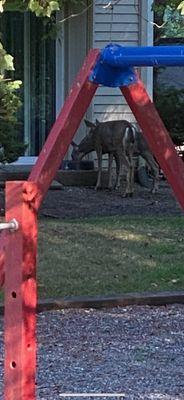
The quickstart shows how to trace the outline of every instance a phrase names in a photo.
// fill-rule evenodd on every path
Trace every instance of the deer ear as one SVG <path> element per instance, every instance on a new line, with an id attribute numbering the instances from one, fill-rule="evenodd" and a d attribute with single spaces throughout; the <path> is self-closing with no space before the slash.
<path id="1" fill-rule="evenodd" d="M 84 121 L 87 127 L 92 128 L 96 127 L 95 126 L 95 124 L 86 119 Z"/>

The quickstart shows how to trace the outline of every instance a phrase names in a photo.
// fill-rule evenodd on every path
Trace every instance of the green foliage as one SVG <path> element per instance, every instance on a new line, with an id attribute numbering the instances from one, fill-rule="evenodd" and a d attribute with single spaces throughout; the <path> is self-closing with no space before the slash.
<path id="1" fill-rule="evenodd" d="M 0 41 L 0 162 L 2 163 L 15 161 L 24 151 L 25 147 L 18 139 L 18 126 L 17 113 L 21 105 L 19 97 L 15 92 L 20 88 L 21 82 L 19 81 L 11 81 L 4 79 L 4 75 L 5 71 L 10 71 L 14 70 L 13 57 L 7 53 Z"/>
<path id="2" fill-rule="evenodd" d="M 3 12 L 3 8 L 4 4 L 6 1 L 7 0 L 1 0 L 0 3 L 0 12 Z"/>
<path id="3" fill-rule="evenodd" d="M 181 12 L 181 15 L 184 15 L 184 1 L 183 1 L 178 5 L 177 9 Z"/>
<path id="4" fill-rule="evenodd" d="M 184 106 L 184 89 L 177 89 L 171 86 L 169 87 L 162 85 L 158 90 L 157 88 L 154 98 L 155 104 L 163 121 L 171 136 L 173 141 L 176 145 L 184 145 L 184 112 L 183 114 Z"/>
<path id="5" fill-rule="evenodd" d="M 184 37 L 184 18 L 178 10 L 174 10 L 169 6 L 168 5 L 165 9 L 165 11 L 163 17 L 163 21 L 167 23 L 166 24 L 163 33 L 162 37 Z"/>
<path id="6" fill-rule="evenodd" d="M 39 17 L 46 17 L 50 18 L 53 12 L 58 11 L 56 10 L 61 10 L 64 4 L 72 3 L 76 4 L 83 3 L 83 1 L 81 0 L 1 0 L 0 3 L 0 12 L 3 12 L 3 10 L 8 11 L 24 11 L 29 10 L 33 12 Z"/>
<path id="7" fill-rule="evenodd" d="M 152 7 L 155 13 L 155 22 L 162 27 L 161 28 L 155 27 L 155 33 L 156 39 L 167 37 L 172 38 L 172 37 L 179 38 L 184 37 L 184 1 L 178 0 L 156 0 Z"/>
<path id="8" fill-rule="evenodd" d="M 21 154 L 23 154 L 26 146 L 19 140 L 19 126 L 17 116 L 18 111 L 21 106 L 21 102 L 16 92 L 21 86 L 21 81 L 9 81 L 5 80 L 1 75 L 0 78 L 0 163 L 12 162 L 16 160 Z"/>
<path id="9" fill-rule="evenodd" d="M 182 145 L 184 142 L 184 116 L 183 112 L 184 106 L 184 89 L 178 89 L 174 87 L 170 86 L 161 85 L 161 87 L 155 89 L 154 100 L 160 115 L 166 126 L 173 140 L 176 145 Z M 163 38 L 184 38 L 184 1 L 178 0 L 155 0 L 153 5 L 153 9 L 155 13 L 155 22 L 159 25 L 163 27 L 161 28 L 155 27 L 155 43 L 159 42 Z"/>
<path id="10" fill-rule="evenodd" d="M 0 41 L 0 75 L 2 75 L 3 74 L 5 70 L 14 70 L 13 61 L 13 57 L 11 55 L 7 54 L 6 50 L 3 47 L 2 43 Z"/>
<path id="11" fill-rule="evenodd" d="M 5 0 L 4 3 L 4 11 L 20 11 L 22 12 L 27 10 L 28 4 L 28 0 L 23 1 L 23 0 L 22 1 L 18 0 Z"/>
<path id="12" fill-rule="evenodd" d="M 17 113 L 21 105 L 20 98 L 15 94 L 16 90 L 20 88 L 21 82 L 19 81 L 13 81 L 11 82 L 5 79 L 4 78 L 4 72 L 14 70 L 13 61 L 13 57 L 7 53 L 3 46 L 0 41 L 0 163 L 10 162 L 16 160 L 26 147 L 18 140 L 18 130 Z"/>
<path id="13" fill-rule="evenodd" d="M 28 8 L 33 12 L 35 12 L 36 16 L 50 17 L 52 13 L 60 9 L 59 1 L 54 1 L 38 0 L 40 1 L 34 0 L 30 0 L 28 4 Z"/>
<path id="14" fill-rule="evenodd" d="M 154 10 L 157 15 L 162 17 L 164 13 L 166 7 L 170 7 L 174 10 L 179 9 L 181 5 L 181 0 L 155 0 L 152 5 L 152 9 Z"/>

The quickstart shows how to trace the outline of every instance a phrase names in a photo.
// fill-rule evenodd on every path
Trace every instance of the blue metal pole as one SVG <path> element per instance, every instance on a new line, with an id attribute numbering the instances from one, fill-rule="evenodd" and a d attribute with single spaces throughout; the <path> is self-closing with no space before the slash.
<path id="1" fill-rule="evenodd" d="M 163 46 L 141 47 L 124 47 L 117 44 L 110 44 L 101 50 L 99 57 L 90 75 L 89 80 L 96 84 L 100 84 L 111 87 L 126 86 L 137 82 L 137 76 L 134 70 L 134 67 L 149 66 L 155 67 L 164 66 L 184 66 L 184 46 Z"/>
<path id="2" fill-rule="evenodd" d="M 184 65 L 184 46 L 163 46 L 141 47 L 125 47 L 115 44 L 111 44 L 102 49 L 101 56 L 99 61 L 101 64 L 106 63 L 111 66 L 116 68 L 137 66 L 153 66 L 157 67 L 162 66 L 180 66 Z"/>

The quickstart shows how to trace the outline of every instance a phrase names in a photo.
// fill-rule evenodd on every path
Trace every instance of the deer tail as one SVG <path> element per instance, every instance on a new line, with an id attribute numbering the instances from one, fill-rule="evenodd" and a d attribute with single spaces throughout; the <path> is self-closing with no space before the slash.
<path id="1" fill-rule="evenodd" d="M 127 126 L 125 130 L 124 140 L 126 144 L 127 141 L 128 142 L 132 144 L 134 144 L 136 139 L 136 129 L 132 124 L 128 126 Z"/>
<path id="2" fill-rule="evenodd" d="M 137 132 L 136 128 L 132 123 L 131 127 L 132 135 L 132 143 L 135 143 L 136 139 L 136 132 Z"/>

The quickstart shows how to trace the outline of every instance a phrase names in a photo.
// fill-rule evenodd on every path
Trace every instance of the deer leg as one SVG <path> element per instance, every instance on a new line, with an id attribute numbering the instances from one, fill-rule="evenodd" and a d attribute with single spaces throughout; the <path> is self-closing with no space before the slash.
<path id="1" fill-rule="evenodd" d="M 133 196 L 134 186 L 134 167 L 130 164 L 128 169 L 127 176 L 126 181 L 127 179 L 127 185 L 125 195 L 127 197 L 131 197 Z"/>
<path id="2" fill-rule="evenodd" d="M 125 192 L 124 197 L 131 197 L 133 196 L 134 180 L 134 170 L 133 155 L 133 151 L 134 150 L 130 151 L 129 155 L 123 154 L 123 162 L 127 168 L 126 183 L 126 188 Z"/>
<path id="3" fill-rule="evenodd" d="M 119 171 L 118 182 L 120 186 L 120 193 L 121 193 L 123 197 L 131 196 L 132 195 L 131 190 L 131 177 L 130 164 L 128 159 L 125 153 L 121 149 L 118 153 L 117 151 L 117 156 L 119 160 Z M 126 187 L 125 194 L 123 194 L 123 166 L 125 166 L 126 167 L 128 172 L 127 171 L 126 179 L 127 183 Z"/>
<path id="4" fill-rule="evenodd" d="M 115 187 L 116 189 L 120 188 L 120 191 L 122 194 L 123 190 L 123 158 L 122 149 L 120 149 L 114 153 L 114 155 L 116 163 L 116 180 Z"/>
<path id="5" fill-rule="evenodd" d="M 119 188 L 120 186 L 120 161 L 119 157 L 117 153 L 114 153 L 114 156 L 116 164 L 116 179 L 114 188 L 115 190 Z"/>
<path id="6" fill-rule="evenodd" d="M 141 154 L 144 159 L 146 160 L 152 171 L 153 175 L 153 187 L 151 191 L 154 195 L 157 191 L 158 193 L 159 185 L 159 169 L 158 165 L 155 160 L 151 153 L 147 152 L 143 152 L 145 153 Z"/>
<path id="7" fill-rule="evenodd" d="M 133 196 L 134 186 L 134 162 L 133 160 L 134 146 L 132 145 L 131 144 L 128 150 L 128 154 L 127 156 L 129 164 L 128 176 L 129 192 L 131 197 Z"/>
<path id="8" fill-rule="evenodd" d="M 100 150 L 97 152 L 98 164 L 98 173 L 97 182 L 95 188 L 95 190 L 98 190 L 101 186 L 101 182 L 102 166 L 102 150 Z"/>
<path id="9" fill-rule="evenodd" d="M 113 157 L 113 153 L 109 153 L 108 158 L 108 189 L 111 190 L 112 190 L 112 169 Z"/>
<path id="10" fill-rule="evenodd" d="M 125 192 L 124 197 L 132 197 L 133 195 L 134 181 L 134 164 L 133 160 L 134 146 L 134 141 L 132 137 L 130 135 L 130 130 L 131 129 L 127 128 L 124 133 L 121 150 L 122 162 L 126 167 L 127 168 L 126 183 L 126 188 Z"/>
<path id="11" fill-rule="evenodd" d="M 133 188 L 134 174 L 134 170 L 132 165 L 130 164 L 128 169 L 126 178 L 127 184 L 125 193 L 125 197 L 132 197 L 133 195 Z"/>

